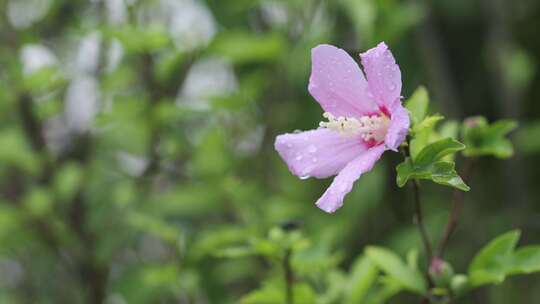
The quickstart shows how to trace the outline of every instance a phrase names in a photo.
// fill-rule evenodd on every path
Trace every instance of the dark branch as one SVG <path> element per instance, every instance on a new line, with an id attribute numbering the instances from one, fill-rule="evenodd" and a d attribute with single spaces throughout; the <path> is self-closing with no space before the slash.
<path id="1" fill-rule="evenodd" d="M 462 206 L 464 201 L 464 192 L 456 188 L 453 193 L 452 207 L 449 219 L 438 247 L 437 254 L 438 257 L 442 258 L 451 236 L 455 230 L 457 226 L 458 220 L 461 213 Z M 463 180 L 467 183 L 469 180 L 471 175 L 474 162 L 474 158 L 466 158 L 463 171 L 461 175 Z"/>

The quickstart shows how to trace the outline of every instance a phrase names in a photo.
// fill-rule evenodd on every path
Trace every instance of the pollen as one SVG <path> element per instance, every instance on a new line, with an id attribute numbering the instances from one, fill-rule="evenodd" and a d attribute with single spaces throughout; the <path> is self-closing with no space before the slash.
<path id="1" fill-rule="evenodd" d="M 341 116 L 337 117 L 326 111 L 323 115 L 328 121 L 319 122 L 319 126 L 325 128 L 338 132 L 344 136 L 351 137 L 359 135 L 364 141 L 376 140 L 376 142 L 380 142 L 384 141 L 390 122 L 390 120 L 385 114 L 377 115 L 363 116 L 358 119 L 353 117 L 343 117 Z"/>

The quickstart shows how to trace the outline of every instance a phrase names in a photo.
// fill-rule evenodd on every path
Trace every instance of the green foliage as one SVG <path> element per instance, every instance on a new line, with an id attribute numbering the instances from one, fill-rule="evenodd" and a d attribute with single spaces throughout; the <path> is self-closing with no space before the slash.
<path id="1" fill-rule="evenodd" d="M 264 284 L 262 288 L 252 291 L 240 299 L 240 304 L 274 304 L 285 303 L 285 295 L 284 291 L 285 287 L 281 284 L 274 282 L 274 284 L 270 283 Z M 306 284 L 294 285 L 292 293 L 293 295 L 293 303 L 306 304 L 316 302 L 316 295 L 312 288 Z"/>
<path id="2" fill-rule="evenodd" d="M 285 51 L 286 45 L 286 41 L 281 35 L 277 34 L 261 36 L 239 31 L 229 31 L 217 37 L 213 44 L 210 46 L 209 51 L 225 57 L 238 64 L 242 64 L 275 60 Z"/>
<path id="3" fill-rule="evenodd" d="M 346 303 L 361 303 L 367 296 L 367 294 L 372 286 L 375 284 L 379 271 L 375 264 L 369 257 L 365 256 L 360 256 L 355 262 L 352 267 L 351 270 L 348 288 L 346 298 Z"/>
<path id="4" fill-rule="evenodd" d="M 463 152 L 467 157 L 490 156 L 494 156 L 500 158 L 507 158 L 513 155 L 513 148 L 512 144 L 505 136 L 517 127 L 517 123 L 515 121 L 507 120 L 501 120 L 489 125 L 487 121 L 484 117 L 473 117 L 465 120 L 462 129 L 462 134 L 463 140 L 467 148 Z"/>
<path id="5" fill-rule="evenodd" d="M 466 146 L 451 138 L 447 138 L 425 146 L 414 160 L 408 158 L 402 163 L 397 166 L 397 182 L 398 186 L 403 187 L 409 179 L 427 179 L 439 184 L 456 188 L 466 192 L 470 189 L 459 176 L 455 170 L 453 162 L 445 161 L 442 158 L 448 155 L 463 150 Z"/>
<path id="6" fill-rule="evenodd" d="M 429 180 L 442 185 L 456 188 L 463 191 L 467 191 L 470 189 L 456 172 L 454 159 L 453 155 L 457 152 L 464 150 L 465 146 L 456 139 L 457 131 L 457 125 L 453 122 L 446 122 L 439 131 L 435 130 L 436 124 L 444 118 L 439 115 L 427 115 L 429 104 L 429 96 L 425 87 L 419 87 L 405 103 L 406 107 L 409 111 L 411 123 L 411 127 L 410 138 L 407 149 L 409 156 L 401 163 L 396 168 L 397 174 L 396 179 L 398 187 L 402 187 L 411 179 L 418 180 L 422 179 Z"/>
<path id="7" fill-rule="evenodd" d="M 499 284 L 503 282 L 507 276 L 517 274 L 526 274 L 540 271 L 540 248 L 537 246 L 526 246 L 515 249 L 520 235 L 519 231 L 515 230 L 506 233 L 497 237 L 482 248 L 474 258 L 469 267 L 470 285 L 475 287 L 487 284 Z"/>
<path id="8" fill-rule="evenodd" d="M 409 111 L 410 113 L 411 122 L 413 126 L 417 126 L 423 121 L 426 116 L 428 111 L 429 99 L 428 93 L 425 87 L 421 86 L 416 89 L 411 97 L 406 101 L 405 106 Z"/>
<path id="9" fill-rule="evenodd" d="M 426 292 L 426 283 L 421 273 L 416 269 L 412 268 L 406 264 L 394 253 L 384 248 L 372 246 L 367 248 L 365 253 L 368 258 L 392 280 L 397 283 L 405 289 L 416 293 L 423 294 Z"/>

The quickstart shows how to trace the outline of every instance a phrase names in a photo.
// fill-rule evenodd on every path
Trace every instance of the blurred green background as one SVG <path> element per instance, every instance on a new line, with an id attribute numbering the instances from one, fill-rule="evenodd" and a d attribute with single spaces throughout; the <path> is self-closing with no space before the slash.
<path id="1" fill-rule="evenodd" d="M 448 260 L 462 273 L 476 251 L 496 235 L 517 227 L 523 231 L 522 244 L 540 243 L 540 105 L 540 80 L 537 70 L 540 59 L 540 2 L 536 0 L 435 0 L 431 1 L 361 0 L 0 0 L 0 303 L 284 303 L 284 254 L 290 253 L 296 303 L 355 303 L 355 268 L 366 244 L 384 245 L 403 255 L 412 248 L 421 249 L 419 236 L 412 222 L 413 206 L 410 192 L 395 185 L 395 165 L 401 160 L 398 153 L 387 153 L 372 172 L 362 177 L 337 213 L 328 216 L 313 205 L 331 180 L 299 180 L 289 172 L 272 147 L 276 134 L 314 128 L 322 118 L 320 106 L 306 92 L 310 71 L 310 49 L 320 43 L 332 43 L 355 55 L 385 40 L 402 70 L 404 98 L 422 83 L 430 90 L 432 111 L 458 121 L 472 115 L 484 115 L 490 119 L 512 118 L 521 126 L 511 135 L 517 154 L 509 160 L 482 159 L 477 162 L 459 226 L 448 248 Z M 540 275 L 511 278 L 500 286 L 482 288 L 457 301 L 461 303 L 535 303 L 540 301 Z M 428 227 L 435 241 L 440 235 L 450 208 L 451 190 L 427 184 L 422 188 Z M 402 293 L 388 303 L 411 303 L 416 299 Z"/>

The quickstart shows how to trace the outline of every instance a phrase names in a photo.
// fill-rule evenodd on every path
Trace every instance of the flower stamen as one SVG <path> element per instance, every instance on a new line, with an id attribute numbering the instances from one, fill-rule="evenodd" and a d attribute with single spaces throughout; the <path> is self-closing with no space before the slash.
<path id="1" fill-rule="evenodd" d="M 331 130 L 336 131 L 345 136 L 350 137 L 358 135 L 365 141 L 375 140 L 376 142 L 380 142 L 384 141 L 390 122 L 390 120 L 385 114 L 377 115 L 363 116 L 359 119 L 352 117 L 343 117 L 341 116 L 337 117 L 326 111 L 323 115 L 328 121 L 319 123 L 319 127 L 327 128 Z"/>

